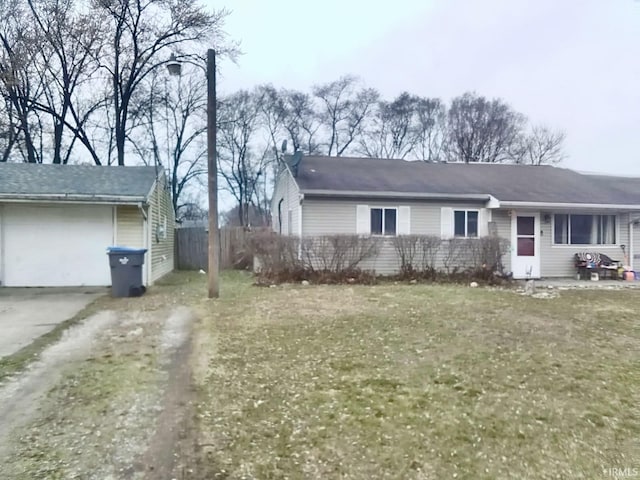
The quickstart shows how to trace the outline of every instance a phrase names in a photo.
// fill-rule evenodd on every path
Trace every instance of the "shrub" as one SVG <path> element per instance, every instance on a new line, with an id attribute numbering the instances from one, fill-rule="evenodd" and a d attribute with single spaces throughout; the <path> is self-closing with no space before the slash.
<path id="1" fill-rule="evenodd" d="M 369 284 L 375 282 L 375 273 L 361 269 L 362 262 L 378 256 L 382 240 L 378 237 L 366 237 L 354 235 L 335 235 L 299 238 L 292 236 L 283 236 L 272 233 L 258 232 L 251 236 L 250 247 L 255 260 L 258 283 L 298 282 L 304 280 L 319 283 L 360 283 Z M 505 278 L 501 257 L 507 252 L 509 244 L 507 240 L 494 236 L 478 238 L 455 238 L 443 241 L 438 236 L 420 235 L 393 236 L 392 242 L 399 259 L 400 270 L 395 279 L 421 279 L 448 281 L 461 281 L 476 280 L 495 284 Z M 439 254 L 444 270 L 438 270 L 437 263 Z"/>
<path id="2" fill-rule="evenodd" d="M 260 283 L 272 283 L 293 282 L 305 280 L 321 283 L 372 283 L 375 279 L 374 273 L 361 270 L 359 266 L 362 261 L 375 257 L 379 252 L 379 240 L 374 237 L 365 237 L 354 235 L 337 235 L 299 238 L 291 236 L 282 236 L 274 233 L 264 234 L 260 233 L 253 236 L 251 241 L 252 251 L 256 259 L 256 273 Z"/>
<path id="3" fill-rule="evenodd" d="M 339 272 L 356 270 L 362 261 L 376 257 L 379 252 L 379 239 L 375 237 L 366 237 L 355 235 L 331 235 L 329 236 L 307 237 L 302 240 L 301 249 L 301 258 L 305 269 L 309 271 L 319 271 Z"/>

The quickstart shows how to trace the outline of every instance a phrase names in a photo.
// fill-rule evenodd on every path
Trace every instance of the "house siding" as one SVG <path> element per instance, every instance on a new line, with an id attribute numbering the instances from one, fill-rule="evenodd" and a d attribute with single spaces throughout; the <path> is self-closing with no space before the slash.
<path id="1" fill-rule="evenodd" d="M 441 236 L 441 207 L 452 207 L 456 209 L 480 209 L 483 205 L 467 203 L 431 203 L 415 201 L 382 201 L 378 199 L 336 200 L 305 198 L 302 205 L 302 230 L 303 236 L 316 236 L 338 234 L 356 234 L 357 210 L 357 205 L 367 205 L 371 207 L 391 207 L 410 206 L 410 234 Z M 383 275 L 396 273 L 400 266 L 398 257 L 392 239 L 388 237 L 383 237 L 379 255 L 374 259 L 366 260 L 360 265 L 362 269 L 373 270 Z M 436 265 L 441 268 L 444 251 L 441 249 L 436 260 Z M 502 261 L 508 260 L 506 254 Z M 510 223 L 507 227 L 510 232 Z"/>
<path id="2" fill-rule="evenodd" d="M 170 194 L 166 187 L 166 180 L 160 176 L 150 197 L 150 216 L 151 224 L 150 237 L 151 264 L 150 281 L 151 283 L 174 270 L 174 235 L 175 219 L 171 201 Z M 159 226 L 165 227 L 166 224 L 166 234 L 164 237 L 156 235 Z"/>
<path id="3" fill-rule="evenodd" d="M 274 190 L 272 201 L 272 227 L 275 232 L 285 235 L 300 235 L 300 210 L 301 208 L 299 198 L 298 188 L 294 180 L 288 170 L 284 169 L 279 175 Z M 278 205 L 282 199 L 281 209 L 282 219 L 278 214 Z"/>
<path id="4" fill-rule="evenodd" d="M 620 244 L 629 244 L 629 213 L 618 213 L 617 218 L 617 245 L 613 246 L 595 245 L 553 245 L 553 220 L 547 223 L 541 220 L 541 277 L 571 277 L 575 275 L 574 255 L 579 252 L 590 251 L 605 254 L 615 260 L 623 261 L 623 256 Z M 552 218 L 555 213 L 612 214 L 611 212 L 591 211 L 578 212 L 574 211 L 541 212 L 541 218 L 548 213 Z"/>
<path id="5" fill-rule="evenodd" d="M 145 248 L 144 229 L 144 219 L 138 207 L 132 206 L 118 206 L 116 214 L 116 245 L 137 248 Z"/>
<path id="6" fill-rule="evenodd" d="M 632 228 L 633 235 L 632 250 L 629 261 L 631 266 L 634 271 L 636 271 L 636 268 L 640 268 L 640 224 L 634 224 Z M 629 216 L 629 221 L 640 219 L 640 214 L 634 213 Z"/>
<path id="7" fill-rule="evenodd" d="M 505 254 L 502 258 L 504 272 L 511 272 L 511 254 L 512 250 L 511 239 L 511 218 L 508 210 L 492 210 L 492 221 L 496 228 L 496 232 L 499 237 L 506 239 L 510 242 L 507 250 Z"/>
<path id="8" fill-rule="evenodd" d="M 315 236 L 337 234 L 356 234 L 357 205 L 367 205 L 371 207 L 389 207 L 410 206 L 410 234 L 431 235 L 441 236 L 441 208 L 448 207 L 455 209 L 479 209 L 482 205 L 467 203 L 456 204 L 439 202 L 402 201 L 381 201 L 377 199 L 331 199 L 305 198 L 302 205 L 302 236 Z M 605 211 L 577 211 L 540 212 L 536 210 L 528 210 L 540 214 L 540 273 L 542 277 L 571 277 L 575 275 L 574 254 L 583 251 L 593 251 L 605 254 L 616 260 L 624 261 L 620 244 L 630 245 L 629 213 L 617 213 L 617 246 L 583 245 L 553 245 L 553 221 L 546 223 L 542 220 L 545 215 L 561 213 L 612 214 Z M 383 238 L 380 254 L 376 258 L 362 262 L 361 267 L 367 269 L 374 269 L 381 274 L 392 274 L 399 270 L 399 262 L 391 238 Z M 491 219 L 497 235 L 511 242 L 512 238 L 510 209 L 491 209 Z M 635 264 L 640 264 L 640 225 L 635 227 L 632 256 L 636 257 Z M 511 244 L 502 259 L 504 271 L 511 271 L 511 256 L 512 248 Z M 443 268 L 444 249 L 441 248 L 437 258 L 436 267 Z M 527 212 L 526 208 L 518 211 Z"/>

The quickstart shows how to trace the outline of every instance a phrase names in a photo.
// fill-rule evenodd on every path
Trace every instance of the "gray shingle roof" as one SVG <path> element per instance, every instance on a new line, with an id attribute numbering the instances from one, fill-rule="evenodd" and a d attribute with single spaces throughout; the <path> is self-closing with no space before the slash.
<path id="1" fill-rule="evenodd" d="M 47 197 L 74 197 L 86 200 L 98 200 L 113 197 L 121 197 L 133 200 L 145 200 L 151 189 L 156 178 L 156 167 L 117 167 L 73 165 L 30 164 L 22 163 L 0 163 L 0 197 L 26 197 L 30 196 Z"/>
<path id="2" fill-rule="evenodd" d="M 461 164 L 431 163 L 410 161 L 362 158 L 304 156 L 300 162 L 296 179 L 302 192 L 325 190 L 341 192 L 355 192 L 419 194 L 467 194 L 492 195 L 503 202 L 536 202 L 617 205 L 640 205 L 640 178 L 582 174 L 572 170 L 557 167 L 496 164 Z"/>

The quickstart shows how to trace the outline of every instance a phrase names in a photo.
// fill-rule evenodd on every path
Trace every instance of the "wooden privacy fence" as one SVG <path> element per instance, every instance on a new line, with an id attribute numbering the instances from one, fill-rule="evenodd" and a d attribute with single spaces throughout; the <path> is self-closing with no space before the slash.
<path id="1" fill-rule="evenodd" d="M 186 228 L 176 228 L 175 233 L 175 249 L 176 267 L 180 270 L 207 270 L 208 264 L 208 231 L 202 227 L 188 227 Z M 220 269 L 239 268 L 245 268 L 250 265 L 252 259 L 248 258 L 248 241 L 251 235 L 258 229 L 248 230 L 242 227 L 225 227 L 220 230 Z"/>

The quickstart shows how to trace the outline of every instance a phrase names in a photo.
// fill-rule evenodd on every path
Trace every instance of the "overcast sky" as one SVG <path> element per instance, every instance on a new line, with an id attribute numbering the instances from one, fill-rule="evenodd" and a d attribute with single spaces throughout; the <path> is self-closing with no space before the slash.
<path id="1" fill-rule="evenodd" d="M 311 85 L 336 79 L 344 74 L 354 74 L 389 98 L 403 91 L 448 100 L 468 90 L 490 97 L 501 97 L 535 123 L 543 123 L 567 132 L 566 150 L 569 156 L 563 165 L 574 169 L 640 176 L 640 0 L 329 0 L 307 2 L 298 0 L 228 0 L 226 7 L 233 11 L 225 28 L 231 38 L 240 41 L 243 52 L 236 65 L 226 61 L 221 64 L 220 93 L 270 82 L 274 86 L 308 90 Z M 216 0 L 207 0 L 214 8 L 226 5 Z"/>

